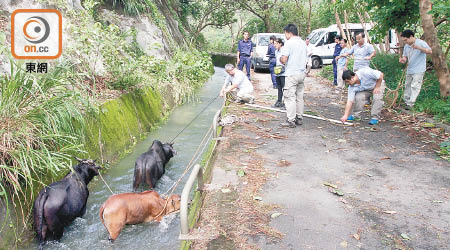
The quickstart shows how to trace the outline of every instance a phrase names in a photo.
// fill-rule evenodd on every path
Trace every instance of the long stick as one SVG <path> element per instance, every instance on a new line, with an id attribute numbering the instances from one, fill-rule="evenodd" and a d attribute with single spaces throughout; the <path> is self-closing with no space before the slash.
<path id="1" fill-rule="evenodd" d="M 355 124 L 347 122 L 342 123 L 342 121 L 337 120 L 333 119 L 325 118 L 320 117 L 306 114 L 303 114 L 304 117 L 327 121 L 334 123 L 348 125 L 352 126 Z M 245 105 L 253 107 L 258 108 L 275 111 L 278 112 L 286 113 L 286 111 L 269 107 L 261 106 L 262 105 L 250 104 L 246 103 Z"/>

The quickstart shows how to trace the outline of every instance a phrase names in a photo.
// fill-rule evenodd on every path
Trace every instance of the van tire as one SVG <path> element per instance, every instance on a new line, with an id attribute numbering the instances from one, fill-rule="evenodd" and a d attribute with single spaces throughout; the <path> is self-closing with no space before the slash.
<path id="1" fill-rule="evenodd" d="M 311 58 L 312 62 L 311 60 L 312 68 L 315 69 L 320 68 L 322 64 L 320 57 L 315 56 Z"/>

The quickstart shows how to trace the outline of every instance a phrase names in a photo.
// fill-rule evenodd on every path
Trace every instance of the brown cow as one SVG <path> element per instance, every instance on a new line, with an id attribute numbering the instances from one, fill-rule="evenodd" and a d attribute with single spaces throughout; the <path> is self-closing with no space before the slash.
<path id="1" fill-rule="evenodd" d="M 125 193 L 113 195 L 107 199 L 100 209 L 100 218 L 103 224 L 109 233 L 109 240 L 114 241 L 119 235 L 123 227 L 128 224 L 137 224 L 154 220 L 160 222 L 163 216 L 180 209 L 180 195 L 171 195 L 168 199 L 166 208 L 165 209 L 166 199 L 161 198 L 157 192 L 152 190 L 139 193 Z"/>

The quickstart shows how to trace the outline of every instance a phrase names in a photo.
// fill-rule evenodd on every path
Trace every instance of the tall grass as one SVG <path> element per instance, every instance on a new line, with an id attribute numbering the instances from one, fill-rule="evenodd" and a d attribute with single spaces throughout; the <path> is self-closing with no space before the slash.
<path id="1" fill-rule="evenodd" d="M 11 61 L 11 74 L 0 77 L 0 191 L 0 195 L 7 200 L 7 191 L 18 202 L 24 219 L 26 215 L 23 209 L 30 207 L 33 196 L 34 185 L 41 184 L 50 177 L 55 176 L 62 170 L 70 168 L 71 156 L 82 152 L 82 134 L 84 121 L 80 109 L 76 104 L 77 96 L 65 88 L 64 82 L 60 80 L 64 71 L 64 67 L 55 67 L 50 73 L 36 75 L 26 72 L 18 65 Z"/>

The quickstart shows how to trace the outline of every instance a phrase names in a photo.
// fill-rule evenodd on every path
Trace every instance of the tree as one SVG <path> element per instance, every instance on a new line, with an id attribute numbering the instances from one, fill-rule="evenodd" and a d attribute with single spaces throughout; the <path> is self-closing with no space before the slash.
<path id="1" fill-rule="evenodd" d="M 266 32 L 272 32 L 271 19 L 271 15 L 276 5 L 278 0 L 237 0 L 236 2 L 238 3 L 240 7 L 250 12 L 262 20 L 266 29 Z"/>
<path id="2" fill-rule="evenodd" d="M 450 96 L 450 75 L 447 63 L 439 42 L 437 33 L 433 17 L 430 13 L 432 10 L 432 4 L 431 0 L 420 0 L 419 4 L 420 12 L 421 19 L 424 32 L 425 39 L 428 43 L 432 49 L 432 59 L 437 76 L 440 83 L 440 95 L 446 97 Z"/>
<path id="3" fill-rule="evenodd" d="M 172 7 L 185 28 L 189 33 L 191 37 L 191 42 L 199 37 L 201 32 L 208 26 L 223 27 L 235 22 L 234 13 L 236 9 L 235 1 L 229 0 L 193 0 L 189 1 L 184 1 L 176 4 L 172 4 Z"/>
<path id="4" fill-rule="evenodd" d="M 331 0 L 332 4 L 333 2 L 334 9 L 334 13 L 336 21 L 336 23 L 340 31 L 340 33 L 343 38 L 348 40 L 344 31 L 342 27 L 340 19 L 337 8 L 336 7 L 336 0 Z"/>

